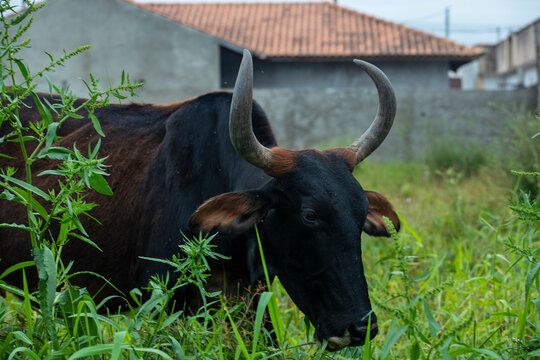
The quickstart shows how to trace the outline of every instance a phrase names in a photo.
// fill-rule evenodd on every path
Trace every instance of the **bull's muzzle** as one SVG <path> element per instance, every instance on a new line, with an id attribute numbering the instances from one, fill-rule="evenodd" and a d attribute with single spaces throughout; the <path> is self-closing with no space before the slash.
<path id="1" fill-rule="evenodd" d="M 327 350 L 332 351 L 336 351 L 348 346 L 360 346 L 365 343 L 368 331 L 368 325 L 362 325 L 352 324 L 349 328 L 345 330 L 342 336 L 338 337 L 332 337 L 328 339 Z M 372 323 L 369 332 L 369 340 L 371 340 L 377 335 L 378 331 L 378 327 L 377 323 Z"/>

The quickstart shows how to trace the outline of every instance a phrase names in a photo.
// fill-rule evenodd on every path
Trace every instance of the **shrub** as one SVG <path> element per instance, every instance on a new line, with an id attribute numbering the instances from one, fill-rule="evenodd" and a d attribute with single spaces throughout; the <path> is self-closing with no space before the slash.
<path id="1" fill-rule="evenodd" d="M 488 164 L 488 156 L 485 147 L 471 141 L 465 141 L 453 136 L 444 136 L 433 141 L 426 151 L 425 162 L 428 167 L 433 173 L 444 172 L 451 169 L 466 176 L 474 175 L 483 167 Z"/>
<path id="2" fill-rule="evenodd" d="M 503 148 L 500 157 L 500 163 L 505 170 L 517 169 L 527 172 L 540 172 L 540 133 L 538 130 L 540 127 L 540 117 L 521 111 L 505 111 L 505 114 L 509 117 L 507 137 L 502 140 Z M 517 188 L 522 190 L 533 198 L 537 198 L 540 193 L 540 178 L 537 176 L 523 176 L 518 179 Z"/>

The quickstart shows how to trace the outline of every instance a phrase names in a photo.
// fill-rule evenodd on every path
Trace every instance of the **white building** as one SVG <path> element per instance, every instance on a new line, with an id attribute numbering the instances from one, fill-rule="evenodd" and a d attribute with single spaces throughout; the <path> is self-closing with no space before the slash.
<path id="1" fill-rule="evenodd" d="M 475 89 L 494 90 L 510 90 L 533 87 L 538 85 L 539 60 L 538 55 L 538 50 L 540 42 L 540 18 L 532 23 L 513 33 L 507 38 L 495 44 L 478 46 L 484 50 L 484 55 L 474 61 L 462 66 L 459 70 L 462 80 L 462 89 L 467 90 Z"/>

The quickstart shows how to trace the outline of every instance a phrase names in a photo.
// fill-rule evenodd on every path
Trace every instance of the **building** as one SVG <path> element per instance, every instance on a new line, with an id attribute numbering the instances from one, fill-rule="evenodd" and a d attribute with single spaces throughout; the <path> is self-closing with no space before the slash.
<path id="1" fill-rule="evenodd" d="M 232 87 L 240 60 L 242 47 L 251 50 L 254 56 L 255 88 L 365 87 L 372 84 L 350 64 L 353 58 L 360 58 L 374 63 L 386 72 L 396 88 L 449 88 L 451 81 L 448 77 L 448 70 L 453 70 L 479 55 L 481 51 L 430 34 L 354 11 L 331 2 L 291 3 L 169 3 L 163 4 L 135 3 L 142 8 L 215 37 L 220 47 L 220 71 L 222 87 Z"/>
<path id="2" fill-rule="evenodd" d="M 85 94 L 85 86 L 79 79 L 87 79 L 89 72 L 106 83 L 117 83 L 123 70 L 130 74 L 131 79 L 145 82 L 144 88 L 138 91 L 141 101 L 158 102 L 169 102 L 222 88 L 232 88 L 243 48 L 251 50 L 254 55 L 255 88 L 331 88 L 372 87 L 371 81 L 351 63 L 352 58 L 360 58 L 374 63 L 387 73 L 396 89 L 428 88 L 433 89 L 449 89 L 448 71 L 470 61 L 480 54 L 479 50 L 400 25 L 360 13 L 329 2 L 300 3 L 162 4 L 137 3 L 132 0 L 51 0 L 39 12 L 28 34 L 32 39 L 32 48 L 21 52 L 34 72 L 48 65 L 49 59 L 45 51 L 56 58 L 62 55 L 64 49 L 69 51 L 86 44 L 93 46 L 90 51 L 71 60 L 67 66 L 50 75 L 52 82 L 70 86 L 76 93 Z M 44 79 L 40 90 L 48 90 L 48 84 Z"/>
<path id="3" fill-rule="evenodd" d="M 47 75 L 54 83 L 69 87 L 76 95 L 87 96 L 87 90 L 81 79 L 88 80 L 89 72 L 101 81 L 102 89 L 119 82 L 124 69 L 132 80 L 144 81 L 144 87 L 138 90 L 138 102 L 168 103 L 175 102 L 223 87 L 230 88 L 237 72 L 241 49 L 248 48 L 254 55 L 256 88 L 253 94 L 267 114 L 280 145 L 290 149 L 347 145 L 370 125 L 378 105 L 376 90 L 369 78 L 350 61 L 355 57 L 373 62 L 386 72 L 396 89 L 398 108 L 394 127 L 375 157 L 390 159 L 421 159 L 437 139 L 449 134 L 463 141 L 474 141 L 486 145 L 506 134 L 507 119 L 487 103 L 496 103 L 499 107 L 534 109 L 537 93 L 528 89 L 513 91 L 455 91 L 450 88 L 450 80 L 459 87 L 459 81 L 449 79 L 449 71 L 474 59 L 480 54 L 479 50 L 400 25 L 382 20 L 329 3 L 231 5 L 183 4 L 155 5 L 135 3 L 131 0 L 50 0 L 37 14 L 26 36 L 32 39 L 32 47 L 19 52 L 33 74 L 49 65 L 50 59 L 46 52 L 56 59 L 66 52 L 88 44 L 93 48 Z M 43 78 L 38 90 L 49 91 L 48 82 Z"/>
<path id="4" fill-rule="evenodd" d="M 459 71 L 462 75 L 463 83 L 463 89 L 504 90 L 511 90 L 538 86 L 539 59 L 540 35 L 540 18 L 532 23 L 513 33 L 507 38 L 495 44 L 478 46 L 483 49 L 484 55 L 472 62 L 461 67 Z"/>

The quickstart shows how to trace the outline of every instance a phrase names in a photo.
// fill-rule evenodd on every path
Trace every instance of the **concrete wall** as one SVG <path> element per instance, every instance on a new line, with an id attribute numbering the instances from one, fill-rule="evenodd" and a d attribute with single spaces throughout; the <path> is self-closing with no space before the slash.
<path id="1" fill-rule="evenodd" d="M 167 103 L 219 88 L 219 48 L 214 38 L 155 14 L 145 11 L 134 5 L 121 0 L 50 0 L 46 6 L 39 11 L 27 35 L 32 38 L 32 48 L 21 52 L 23 57 L 28 63 L 32 71 L 38 71 L 48 64 L 49 59 L 44 50 L 57 58 L 62 55 L 63 49 L 70 51 L 82 45 L 92 45 L 92 49 L 70 60 L 64 68 L 60 68 L 49 76 L 54 83 L 68 85 L 79 95 L 86 93 L 83 83 L 79 79 L 87 79 L 90 72 L 101 81 L 102 87 L 106 88 L 108 84 L 119 84 L 122 70 L 126 70 L 130 75 L 132 80 L 139 80 L 145 83 L 144 88 L 138 92 L 142 101 Z M 46 81 L 42 81 L 40 90 L 47 91 Z"/>
<path id="2" fill-rule="evenodd" d="M 69 61 L 68 66 L 48 75 L 56 83 L 70 85 L 78 94 L 85 94 L 84 87 L 78 78 L 86 78 L 89 72 L 100 78 L 104 87 L 109 83 L 118 84 L 122 70 L 129 72 L 132 78 L 145 81 L 145 87 L 139 91 L 140 101 L 162 103 L 184 99 L 219 88 L 220 70 L 220 48 L 214 38 L 120 0 L 50 0 L 47 6 L 39 12 L 28 35 L 33 39 L 33 47 L 21 53 L 34 72 L 39 70 L 49 62 L 44 50 L 56 57 L 62 55 L 62 49 L 71 50 L 83 44 L 93 44 L 92 50 Z M 448 82 L 446 70 L 442 76 L 437 66 L 447 68 L 448 64 L 411 63 L 407 65 L 392 63 L 379 63 L 397 89 L 398 111 L 395 125 L 388 138 L 375 155 L 386 159 L 395 158 L 410 159 L 421 158 L 429 148 L 429 139 L 444 134 L 450 134 L 486 143 L 494 141 L 505 128 L 507 118 L 487 103 L 491 103 L 508 108 L 519 107 L 535 108 L 535 90 L 504 92 L 459 91 L 447 90 Z M 328 75 L 329 69 L 320 64 L 299 76 L 284 79 L 292 88 L 286 89 L 257 89 L 255 96 L 268 113 L 280 144 L 292 148 L 344 145 L 362 133 L 369 125 L 377 109 L 377 97 L 370 79 L 353 64 L 340 64 L 348 69 L 341 75 Z M 255 81 L 271 82 L 271 75 L 262 73 L 256 62 Z M 420 79 L 423 89 L 416 89 L 412 82 Z M 300 88 L 309 81 L 316 86 L 311 89 Z M 234 79 L 237 68 L 226 72 Z M 47 84 L 43 82 L 40 90 L 47 90 Z M 354 88 L 343 86 L 354 83 Z"/>
<path id="3" fill-rule="evenodd" d="M 519 31 L 512 34 L 506 39 L 494 47 L 495 57 L 496 59 L 494 72 L 497 74 L 503 74 L 520 67 L 535 64 L 536 58 L 536 52 L 535 45 L 536 41 L 535 32 L 535 25 L 533 24 Z M 485 74 L 490 76 L 490 73 Z"/>
<path id="4" fill-rule="evenodd" d="M 510 38 L 511 38 L 511 44 L 512 48 L 511 55 L 511 61 L 512 65 L 517 67 L 529 64 L 534 63 L 536 59 L 536 51 L 535 44 L 536 46 L 535 26 L 533 25 L 525 28 L 518 32 L 512 34 Z"/>
<path id="5" fill-rule="evenodd" d="M 422 159 L 436 138 L 447 135 L 488 145 L 496 141 L 504 134 L 507 125 L 512 119 L 500 109 L 515 111 L 534 110 L 536 95 L 534 88 L 509 92 L 503 91 L 495 92 L 443 90 L 397 90 L 397 114 L 394 125 L 388 137 L 380 148 L 374 153 L 374 157 L 382 159 Z M 315 147 L 320 148 L 346 145 L 368 128 L 376 112 L 378 103 L 375 89 L 326 89 L 314 90 L 255 90 L 255 97 L 267 112 L 280 145 L 296 149 Z"/>
<path id="6" fill-rule="evenodd" d="M 303 89 L 329 87 L 333 88 L 356 87 L 370 88 L 372 84 L 369 77 L 350 61 L 342 62 L 276 61 L 269 61 L 254 58 L 254 83 L 256 88 L 282 88 Z M 449 65 L 448 61 L 375 61 L 371 62 L 383 70 L 392 82 L 396 89 L 426 88 L 433 89 L 449 89 L 448 73 Z M 222 49 L 221 83 L 223 88 L 233 88 L 236 74 L 241 60 L 241 55 L 226 49 Z"/>

